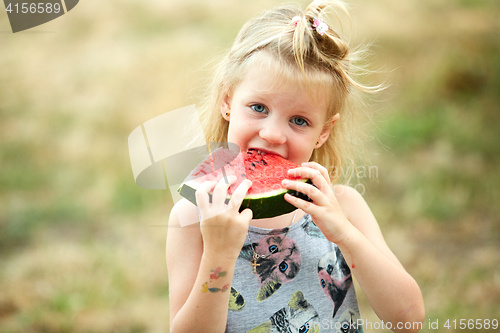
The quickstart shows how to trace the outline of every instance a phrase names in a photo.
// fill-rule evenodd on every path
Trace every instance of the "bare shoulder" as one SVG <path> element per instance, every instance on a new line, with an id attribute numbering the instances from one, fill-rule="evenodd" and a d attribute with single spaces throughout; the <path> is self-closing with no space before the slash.
<path id="1" fill-rule="evenodd" d="M 203 244 L 199 226 L 199 221 L 197 207 L 184 198 L 174 205 L 171 211 L 169 219 L 169 226 L 167 234 L 166 250 L 167 260 L 167 265 L 172 266 L 179 258 L 188 259 L 187 256 L 196 261 L 201 257 L 202 248 Z M 190 247 L 190 251 L 186 252 L 183 250 Z"/>
<path id="2" fill-rule="evenodd" d="M 169 226 L 175 227 L 176 226 L 185 226 L 192 225 L 199 221 L 198 211 L 196 206 L 185 198 L 180 199 L 173 207 L 170 214 L 169 221 Z"/>
<path id="3" fill-rule="evenodd" d="M 362 195 L 355 189 L 349 186 L 343 185 L 335 185 L 333 188 L 335 194 L 338 202 L 343 212 L 352 225 L 358 229 L 366 238 L 382 252 L 392 260 L 400 265 L 398 260 L 389 248 L 384 238 L 378 223 L 374 215 Z"/>
<path id="4" fill-rule="evenodd" d="M 358 224 L 366 223 L 371 221 L 366 221 L 366 216 L 364 216 L 364 219 L 358 221 L 360 215 L 370 215 L 374 218 L 372 213 L 366 202 L 360 193 L 355 189 L 349 186 L 337 184 L 333 186 L 334 193 L 344 213 L 349 220 L 356 226 L 362 226 Z"/>

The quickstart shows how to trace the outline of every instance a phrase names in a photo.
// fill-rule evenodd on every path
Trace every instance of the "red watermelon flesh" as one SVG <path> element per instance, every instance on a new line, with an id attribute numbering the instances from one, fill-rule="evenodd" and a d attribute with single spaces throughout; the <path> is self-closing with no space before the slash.
<path id="1" fill-rule="evenodd" d="M 179 189 L 180 194 L 196 204 L 194 193 L 200 184 L 206 181 L 219 181 L 225 176 L 233 175 L 237 177 L 237 181 L 231 185 L 228 191 L 228 201 L 230 196 L 244 179 L 252 180 L 252 184 L 241 206 L 240 211 L 247 207 L 253 210 L 253 219 L 273 217 L 293 211 L 295 207 L 284 200 L 284 193 L 289 193 L 309 201 L 308 197 L 301 193 L 285 189 L 281 185 L 282 180 L 287 179 L 295 180 L 299 177 L 291 177 L 286 174 L 288 170 L 299 166 L 275 154 L 268 154 L 255 150 L 251 150 L 237 154 L 229 149 L 219 149 L 214 152 L 194 169 L 184 182 Z M 309 180 L 300 179 L 305 182 Z"/>

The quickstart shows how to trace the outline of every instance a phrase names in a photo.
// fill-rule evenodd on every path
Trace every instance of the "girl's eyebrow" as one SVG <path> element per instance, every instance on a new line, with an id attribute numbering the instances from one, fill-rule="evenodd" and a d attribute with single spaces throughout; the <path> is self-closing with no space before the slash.
<path id="1" fill-rule="evenodd" d="M 259 90 L 251 89 L 248 95 L 251 96 L 256 97 L 254 96 L 268 98 L 276 94 L 272 92 L 268 92 L 265 90 Z"/>
<path id="2" fill-rule="evenodd" d="M 306 109 L 297 109 L 297 110 L 293 112 L 298 116 L 301 116 L 305 118 L 314 120 L 314 122 L 316 122 L 321 118 L 319 112 L 320 114 L 320 110 Z"/>

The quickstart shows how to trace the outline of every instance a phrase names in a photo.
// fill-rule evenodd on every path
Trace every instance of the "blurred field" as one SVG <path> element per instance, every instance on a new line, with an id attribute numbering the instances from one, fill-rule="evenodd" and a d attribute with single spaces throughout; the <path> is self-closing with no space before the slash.
<path id="1" fill-rule="evenodd" d="M 172 200 L 165 191 L 143 190 L 134 184 L 128 155 L 127 136 L 136 126 L 160 114 L 196 102 L 209 71 L 204 65 L 228 46 L 243 23 L 259 11 L 282 1 L 207 1 L 193 0 L 148 1 L 82 0 L 71 12 L 52 22 L 24 32 L 11 34 L 6 13 L 0 10 L 0 332 L 168 332 L 168 282 L 164 256 L 165 226 Z M 376 216 L 390 246 L 421 287 L 426 305 L 427 320 L 500 319 L 500 167 L 500 2 L 493 0 L 384 0 L 376 1 L 360 0 L 352 3 L 353 42 L 374 41 L 372 68 L 388 70 L 368 78 L 376 83 L 386 79 L 392 84 L 373 106 L 377 113 L 373 134 L 372 164 L 378 167 L 378 176 L 364 179 L 365 197 Z M 374 323 L 378 320 L 361 294 L 362 316 Z"/>

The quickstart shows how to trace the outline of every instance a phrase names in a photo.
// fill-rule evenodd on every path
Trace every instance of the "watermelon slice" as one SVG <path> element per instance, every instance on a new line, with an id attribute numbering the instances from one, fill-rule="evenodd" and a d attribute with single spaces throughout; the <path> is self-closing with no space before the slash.
<path id="1" fill-rule="evenodd" d="M 196 205 L 195 193 L 201 183 L 208 181 L 218 181 L 233 174 L 238 179 L 229 187 L 226 202 L 228 202 L 233 191 L 247 178 L 251 180 L 252 184 L 240 208 L 240 212 L 246 208 L 252 209 L 254 219 L 270 218 L 294 211 L 296 207 L 287 202 L 284 198 L 285 192 L 308 201 L 312 201 L 307 195 L 293 190 L 289 190 L 280 186 L 283 179 L 297 180 L 297 177 L 288 177 L 287 171 L 299 166 L 275 154 L 266 154 L 257 150 L 251 150 L 238 154 L 228 149 L 220 148 L 214 152 L 195 168 L 181 185 L 178 190 L 181 195 Z M 300 179 L 300 181 L 312 183 L 307 179 Z"/>

